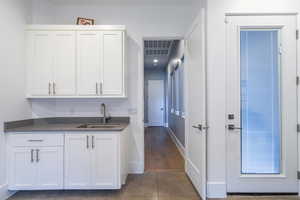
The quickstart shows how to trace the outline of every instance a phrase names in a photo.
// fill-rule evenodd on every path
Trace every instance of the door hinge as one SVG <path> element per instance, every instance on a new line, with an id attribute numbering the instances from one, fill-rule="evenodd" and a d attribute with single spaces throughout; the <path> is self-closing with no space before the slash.
<path id="1" fill-rule="evenodd" d="M 296 85 L 298 86 L 300 82 L 300 79 L 298 75 L 296 78 Z"/>
<path id="2" fill-rule="evenodd" d="M 297 132 L 300 133 L 300 124 L 297 124 Z"/>
<path id="3" fill-rule="evenodd" d="M 299 37 L 299 30 L 297 28 L 296 33 L 296 38 L 298 41 Z"/>

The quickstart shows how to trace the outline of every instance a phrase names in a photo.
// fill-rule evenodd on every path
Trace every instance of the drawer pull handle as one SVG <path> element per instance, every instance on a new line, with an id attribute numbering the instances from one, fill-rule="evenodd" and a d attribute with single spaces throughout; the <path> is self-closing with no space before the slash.
<path id="1" fill-rule="evenodd" d="M 28 140 L 28 142 L 43 142 L 43 140 Z"/>

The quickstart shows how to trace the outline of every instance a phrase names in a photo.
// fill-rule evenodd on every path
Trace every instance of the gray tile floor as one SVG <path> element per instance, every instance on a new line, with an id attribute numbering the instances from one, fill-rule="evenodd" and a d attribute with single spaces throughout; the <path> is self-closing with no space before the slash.
<path id="1" fill-rule="evenodd" d="M 57 191 L 19 192 L 10 198 L 9 200 L 198 200 L 200 199 L 185 173 L 182 167 L 178 170 L 174 170 L 174 166 L 181 166 L 177 164 L 184 161 L 179 159 L 169 160 L 165 159 L 165 155 L 170 155 L 170 152 L 174 152 L 174 147 L 177 152 L 175 144 L 170 145 L 171 139 L 168 137 L 164 137 L 164 130 L 153 129 L 149 129 L 148 132 L 159 133 L 159 137 L 155 136 L 151 137 L 145 137 L 146 141 L 145 142 L 148 146 L 158 148 L 159 151 L 152 150 L 146 147 L 147 154 L 146 152 L 146 157 L 151 157 L 149 165 L 154 167 L 151 170 L 151 166 L 148 172 L 142 175 L 129 175 L 126 185 L 121 190 L 113 191 Z M 229 196 L 226 200 L 300 200 L 297 196 Z M 158 169 L 163 169 L 163 171 L 157 170 Z M 176 161 L 174 165 L 174 160 Z"/>
<path id="2" fill-rule="evenodd" d="M 33 192 L 29 191 L 25 192 L 19 192 L 10 198 L 9 200 L 86 200 L 156 200 L 198 200 L 200 199 L 184 172 L 148 172 L 142 175 L 129 175 L 126 185 L 120 190 L 112 191 L 41 191 Z M 229 196 L 227 200 L 300 200 L 297 196 Z"/>
<path id="3" fill-rule="evenodd" d="M 33 192 L 29 191 L 23 192 L 19 192 L 10 198 L 9 200 L 81 200 L 85 199 L 90 200 L 196 200 L 200 199 L 189 180 L 184 172 L 148 172 L 142 175 L 129 175 L 127 183 L 121 190 L 113 191 L 41 191 Z"/>

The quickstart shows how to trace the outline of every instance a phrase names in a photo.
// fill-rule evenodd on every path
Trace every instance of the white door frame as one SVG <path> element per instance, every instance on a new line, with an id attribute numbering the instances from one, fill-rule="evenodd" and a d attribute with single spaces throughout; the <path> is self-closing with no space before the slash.
<path id="1" fill-rule="evenodd" d="M 205 101 L 206 107 L 205 105 L 206 111 L 206 124 L 202 124 L 205 126 L 208 126 L 209 128 L 207 114 L 208 112 L 207 107 L 207 84 L 208 86 L 207 79 L 207 56 L 206 49 L 207 45 L 206 40 L 206 9 L 202 8 L 200 13 L 195 19 L 192 25 L 188 31 L 185 36 L 185 40 L 186 38 L 187 40 L 197 26 L 202 26 L 202 39 L 203 43 L 202 48 L 202 53 L 203 63 L 205 74 L 205 89 L 206 87 Z M 189 107 L 188 100 L 189 97 L 188 92 L 188 77 L 186 72 L 184 75 L 184 98 L 186 115 L 185 126 L 185 133 L 188 133 L 191 127 L 190 126 L 188 107 Z M 205 174 L 204 180 L 205 188 L 203 192 L 201 193 L 205 195 L 205 199 L 209 197 L 207 185 L 207 143 L 209 131 L 209 130 L 210 129 L 206 130 L 206 147 L 205 154 L 206 162 L 205 160 L 206 165 L 203 169 L 203 174 Z M 186 155 L 185 158 L 185 169 L 186 171 L 189 164 L 187 160 Z M 188 151 L 188 145 L 186 142 L 185 149 L 185 156 Z M 185 134 L 185 141 L 188 141 L 188 134 Z M 201 190 L 203 188 L 197 188 Z"/>
<path id="2" fill-rule="evenodd" d="M 139 41 L 135 41 L 141 49 L 139 49 L 138 64 L 139 68 L 138 75 L 139 78 L 138 83 L 138 96 L 137 103 L 138 101 L 137 110 L 137 119 L 142 119 L 137 121 L 137 126 L 140 131 L 141 137 L 138 141 L 140 141 L 141 154 L 140 155 L 142 163 L 138 163 L 142 166 L 138 168 L 140 169 L 133 172 L 144 173 L 145 169 L 145 145 L 144 140 L 145 132 L 144 128 L 145 124 L 144 119 L 144 109 L 145 105 L 144 100 L 144 71 L 145 73 L 144 64 L 145 57 L 144 52 L 144 42 L 147 40 L 184 40 L 184 36 L 176 35 L 170 35 L 168 36 L 143 36 Z M 167 100 L 165 107 L 165 113 L 168 113 L 168 102 Z M 168 123 L 168 119 L 166 119 L 166 123 Z"/>
<path id="3" fill-rule="evenodd" d="M 227 20 L 228 15 L 229 16 L 279 16 L 292 15 L 296 16 L 297 20 L 297 26 L 298 28 L 299 20 L 298 13 L 296 12 L 290 12 L 292 13 L 286 12 L 282 12 L 284 13 L 225 13 L 225 23 L 229 22 Z M 297 90 L 297 112 L 298 117 L 297 118 L 298 124 L 300 124 L 300 120 L 299 116 L 300 112 L 300 102 L 298 96 L 300 89 L 298 85 Z M 299 146 L 300 142 L 300 138 L 298 133 L 298 173 L 299 175 L 300 160 L 299 158 L 300 152 Z M 296 45 L 297 43 L 297 63 L 300 57 L 300 51 L 298 51 L 299 41 L 299 39 L 298 38 Z M 298 190 L 300 196 L 300 182 L 298 179 Z M 298 63 L 297 66 L 297 74 L 294 76 L 300 76 L 300 73 L 298 69 Z M 228 141 L 226 136 L 226 146 L 228 146 Z M 226 152 L 226 157 L 227 157 L 227 153 Z M 228 67 L 227 65 L 226 63 L 226 67 Z M 227 135 L 227 131 L 226 129 L 226 133 Z M 226 163 L 227 161 L 227 159 L 226 158 Z M 226 172 L 227 173 L 227 169 Z M 227 176 L 227 174 L 225 175 Z M 226 121 L 227 123 L 227 120 Z M 227 150 L 227 147 L 226 148 Z M 226 166 L 227 168 L 227 165 Z"/>

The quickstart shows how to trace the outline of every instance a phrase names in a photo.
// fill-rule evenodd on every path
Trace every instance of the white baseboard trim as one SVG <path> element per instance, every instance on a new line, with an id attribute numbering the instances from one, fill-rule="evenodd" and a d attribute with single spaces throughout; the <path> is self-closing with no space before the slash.
<path id="1" fill-rule="evenodd" d="M 185 169 L 187 174 L 194 186 L 197 190 L 198 191 L 200 191 L 201 188 L 199 188 L 200 183 L 200 179 L 197 177 L 200 177 L 199 171 L 198 170 L 189 159 L 186 159 L 186 169 Z"/>
<path id="2" fill-rule="evenodd" d="M 210 198 L 226 198 L 227 196 L 226 182 L 215 182 L 211 181 L 213 182 L 208 181 L 207 184 L 207 197 Z"/>
<path id="3" fill-rule="evenodd" d="M 0 185 L 0 200 L 5 200 L 7 199 L 16 193 L 16 191 L 9 191 L 8 189 L 8 185 L 4 184 L 6 185 Z"/>
<path id="4" fill-rule="evenodd" d="M 129 162 L 129 170 L 128 168 L 129 174 L 143 174 L 144 172 L 144 164 L 140 162 Z"/>
<path id="5" fill-rule="evenodd" d="M 177 138 L 172 130 L 173 129 L 167 128 L 170 136 L 173 141 L 177 147 L 179 151 L 185 160 L 186 157 L 185 156 L 185 148 Z"/>

